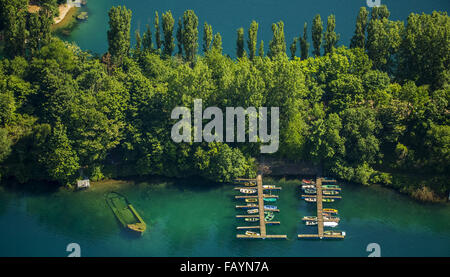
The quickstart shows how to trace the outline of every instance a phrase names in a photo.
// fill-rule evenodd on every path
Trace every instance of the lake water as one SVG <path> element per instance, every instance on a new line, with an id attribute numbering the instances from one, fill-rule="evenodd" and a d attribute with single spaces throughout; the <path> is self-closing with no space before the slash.
<path id="1" fill-rule="evenodd" d="M 131 33 L 134 46 L 134 31 L 137 29 L 143 32 L 149 22 L 154 35 L 153 23 L 155 11 L 158 11 L 161 21 L 161 13 L 171 10 L 177 25 L 178 19 L 186 9 L 193 9 L 199 18 L 199 35 L 201 39 L 203 31 L 203 25 L 205 21 L 212 25 L 214 33 L 220 32 L 222 36 L 224 53 L 234 57 L 236 50 L 236 30 L 241 27 L 247 30 L 252 20 L 259 22 L 258 40 L 264 40 L 266 51 L 272 37 L 271 24 L 282 20 L 285 24 L 287 50 L 294 37 L 299 36 L 303 31 L 303 23 L 308 21 L 309 31 L 308 35 L 311 39 L 310 30 L 314 16 L 319 13 L 326 25 L 326 18 L 331 14 L 336 15 L 336 31 L 341 34 L 340 43 L 348 46 L 354 31 L 356 18 L 360 7 L 366 5 L 366 0 L 225 0 L 123 0 L 89 0 L 85 8 L 89 13 L 89 19 L 77 27 L 67 39 L 75 42 L 83 49 L 102 54 L 107 51 L 107 40 L 108 18 L 107 13 L 111 6 L 124 5 L 133 12 Z M 420 13 L 430 13 L 434 10 L 443 11 L 449 11 L 450 1 L 446 0 L 381 0 L 381 4 L 386 4 L 391 11 L 391 19 L 404 21 L 411 12 Z"/>
<path id="2" fill-rule="evenodd" d="M 286 234 L 289 240 L 240 240 L 236 238 L 236 226 L 246 226 L 253 224 L 234 217 L 243 211 L 235 210 L 235 205 L 244 201 L 233 199 L 236 194 L 231 185 L 215 185 L 196 181 L 144 182 L 122 185 L 95 186 L 90 190 L 75 193 L 64 191 L 49 193 L 14 192 L 5 190 L 0 191 L 0 256 L 67 256 L 66 245 L 74 242 L 81 245 L 81 256 L 264 256 L 367 256 L 366 248 L 369 243 L 379 243 L 382 256 L 450 256 L 450 206 L 446 204 L 422 204 L 388 189 L 380 187 L 366 187 L 343 184 L 342 199 L 334 203 L 325 203 L 324 207 L 337 208 L 342 221 L 335 229 L 347 231 L 345 240 L 334 241 L 298 240 L 297 233 L 314 233 L 316 228 L 301 224 L 301 216 L 315 214 L 315 205 L 299 199 L 299 181 L 265 181 L 265 184 L 276 184 L 284 188 L 279 192 L 280 198 L 276 205 L 281 209 L 275 218 L 282 223 L 278 226 L 268 226 L 268 234 Z M 141 239 L 133 237 L 121 229 L 112 212 L 104 201 L 104 194 L 111 189 L 125 194 L 147 223 L 148 229 Z"/>

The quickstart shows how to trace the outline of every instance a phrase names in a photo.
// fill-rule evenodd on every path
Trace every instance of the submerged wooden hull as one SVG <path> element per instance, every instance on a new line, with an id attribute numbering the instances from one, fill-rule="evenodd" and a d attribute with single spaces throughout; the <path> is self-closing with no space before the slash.
<path id="1" fill-rule="evenodd" d="M 129 202 L 126 197 L 116 192 L 109 192 L 106 197 L 106 202 L 113 212 L 117 219 L 121 224 L 123 228 L 134 233 L 141 235 L 145 232 L 146 228 L 146 224 L 135 209 Z"/>

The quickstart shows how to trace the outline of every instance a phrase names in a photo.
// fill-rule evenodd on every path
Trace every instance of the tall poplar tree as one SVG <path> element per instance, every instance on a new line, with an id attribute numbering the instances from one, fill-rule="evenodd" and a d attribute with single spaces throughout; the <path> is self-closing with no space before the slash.
<path id="1" fill-rule="evenodd" d="M 284 23 L 280 20 L 277 24 L 273 23 L 272 26 L 273 37 L 269 44 L 269 48 L 268 55 L 270 57 L 274 57 L 282 53 L 286 54 L 286 45 L 284 31 Z"/>
<path id="2" fill-rule="evenodd" d="M 257 45 L 257 38 L 258 28 L 258 24 L 256 21 L 252 21 L 252 22 L 248 31 L 248 36 L 247 43 L 249 52 L 249 56 L 250 60 L 253 60 L 256 55 Z"/>
<path id="3" fill-rule="evenodd" d="M 264 52 L 264 42 L 265 41 L 261 40 L 258 52 L 258 54 L 260 57 L 264 57 L 265 53 Z"/>
<path id="4" fill-rule="evenodd" d="M 290 46 L 291 59 L 295 59 L 295 57 L 297 49 L 297 42 L 298 38 L 294 37 L 296 38 L 293 38 L 293 41 Z"/>
<path id="5" fill-rule="evenodd" d="M 309 55 L 309 47 L 310 45 L 307 40 L 307 24 L 305 21 L 304 25 L 303 36 L 298 40 L 300 40 L 300 44 L 301 58 L 303 60 L 307 59 Z"/>
<path id="6" fill-rule="evenodd" d="M 176 36 L 177 40 L 177 43 L 178 51 L 177 55 L 182 56 L 183 54 L 183 38 L 182 33 L 183 31 L 182 20 L 183 19 L 179 18 L 178 23 Z"/>
<path id="7" fill-rule="evenodd" d="M 327 26 L 326 31 L 324 35 L 325 40 L 324 49 L 324 54 L 332 53 L 337 45 L 339 39 L 339 35 L 335 32 L 336 23 L 334 15 L 330 15 L 327 20 Z"/>
<path id="8" fill-rule="evenodd" d="M 167 12 L 162 14 L 162 25 L 164 36 L 164 41 L 163 46 L 164 46 L 163 50 L 163 54 L 167 56 L 171 56 L 173 52 L 175 47 L 173 33 L 174 28 L 174 24 L 175 22 L 173 17 L 171 11 L 167 11 Z"/>
<path id="9" fill-rule="evenodd" d="M 154 22 L 155 34 L 156 48 L 157 50 L 161 49 L 162 42 L 161 39 L 159 16 L 157 11 L 155 11 L 155 17 Z"/>
<path id="10" fill-rule="evenodd" d="M 312 32 L 313 48 L 314 48 L 313 53 L 317 58 L 321 55 L 322 35 L 323 29 L 323 25 L 320 14 L 317 14 L 314 19 L 313 22 L 312 28 Z"/>
<path id="11" fill-rule="evenodd" d="M 124 7 L 119 6 L 117 7 L 112 7 L 108 13 L 109 17 L 109 29 L 107 33 L 108 41 L 108 51 L 111 55 L 113 63 L 116 65 L 120 65 L 122 62 L 124 57 L 128 56 L 129 52 L 130 44 L 130 24 L 131 20 L 132 12 Z"/>
<path id="12" fill-rule="evenodd" d="M 213 38 L 213 33 L 212 26 L 206 22 L 204 23 L 203 36 L 203 52 L 206 53 L 210 50 L 211 45 Z"/>
<path id="13" fill-rule="evenodd" d="M 183 15 L 183 25 L 182 38 L 184 50 L 185 58 L 188 61 L 192 63 L 194 62 L 198 47 L 198 18 L 195 14 L 193 10 L 186 10 Z"/>
<path id="14" fill-rule="evenodd" d="M 216 33 L 213 40 L 212 46 L 211 50 L 216 52 L 222 54 L 222 38 L 220 34 L 221 33 Z"/>
<path id="15" fill-rule="evenodd" d="M 351 48 L 360 48 L 365 49 L 366 31 L 368 20 L 368 12 L 366 8 L 365 7 L 361 7 L 358 14 L 356 22 L 355 32 L 351 40 L 350 47 Z"/>
<path id="16" fill-rule="evenodd" d="M 237 58 L 242 58 L 244 55 L 244 30 L 243 28 L 239 28 L 237 31 L 236 51 Z"/>
<path id="17" fill-rule="evenodd" d="M 142 46 L 143 50 L 151 50 L 153 49 L 152 40 L 152 35 L 151 28 L 149 24 L 146 25 L 146 30 L 144 33 L 142 40 Z"/>

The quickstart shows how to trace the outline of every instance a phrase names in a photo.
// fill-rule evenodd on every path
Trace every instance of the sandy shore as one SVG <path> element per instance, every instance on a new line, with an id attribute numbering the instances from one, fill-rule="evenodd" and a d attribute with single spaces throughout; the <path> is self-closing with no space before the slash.
<path id="1" fill-rule="evenodd" d="M 59 16 L 54 18 L 54 24 L 57 24 L 63 20 L 69 11 L 72 7 L 75 7 L 75 5 L 71 4 L 63 4 L 58 7 L 59 9 Z M 36 5 L 28 5 L 28 11 L 32 13 L 35 13 L 39 11 L 40 7 Z"/>
<path id="2" fill-rule="evenodd" d="M 59 17 L 54 18 L 55 24 L 57 24 L 63 20 L 71 8 L 75 6 L 71 4 L 64 4 L 59 6 Z"/>

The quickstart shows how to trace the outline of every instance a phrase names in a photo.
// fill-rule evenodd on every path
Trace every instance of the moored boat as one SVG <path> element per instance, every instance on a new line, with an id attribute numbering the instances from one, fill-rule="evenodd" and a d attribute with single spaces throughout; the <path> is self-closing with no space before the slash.
<path id="1" fill-rule="evenodd" d="M 316 226 L 318 224 L 317 221 L 307 221 L 304 223 L 308 226 Z"/>
<path id="2" fill-rule="evenodd" d="M 269 210 L 276 210 L 277 208 L 277 206 L 269 205 L 264 205 L 264 209 Z"/>
<path id="3" fill-rule="evenodd" d="M 340 189 L 340 186 L 336 185 L 322 185 L 322 188 L 329 189 Z"/>
<path id="4" fill-rule="evenodd" d="M 244 189 L 240 189 L 240 192 L 246 194 L 253 194 L 257 192 L 255 189 L 248 189 L 242 188 Z"/>
<path id="5" fill-rule="evenodd" d="M 275 198 L 263 198 L 264 201 L 269 202 L 275 202 L 278 200 Z"/>
<path id="6" fill-rule="evenodd" d="M 316 189 L 304 189 L 304 192 L 307 194 L 317 194 L 317 193 Z"/>
<path id="7" fill-rule="evenodd" d="M 256 186 L 256 183 L 252 182 L 248 182 L 244 183 L 244 187 L 245 186 L 251 187 Z"/>
<path id="8" fill-rule="evenodd" d="M 331 190 L 326 190 L 322 191 L 322 194 L 325 195 L 338 195 L 339 193 L 339 191 Z"/>
<path id="9" fill-rule="evenodd" d="M 341 231 L 327 230 L 328 231 L 324 231 L 325 236 L 326 235 L 339 236 L 344 236 L 346 235 L 345 231 Z"/>
<path id="10" fill-rule="evenodd" d="M 274 189 L 277 187 L 274 185 L 263 185 L 263 189 Z"/>
<path id="11" fill-rule="evenodd" d="M 303 199 L 307 202 L 316 202 L 316 198 L 305 198 Z"/>
<path id="12" fill-rule="evenodd" d="M 302 189 L 314 189 L 317 187 L 315 185 L 309 184 L 304 184 L 306 185 L 302 185 Z"/>
<path id="13" fill-rule="evenodd" d="M 327 213 L 331 213 L 336 214 L 338 213 L 338 210 L 336 209 L 326 208 L 322 210 L 324 211 L 323 212 Z"/>
<path id="14" fill-rule="evenodd" d="M 253 203 L 258 202 L 258 199 L 256 198 L 247 198 L 246 197 L 245 202 L 249 203 Z"/>
<path id="15" fill-rule="evenodd" d="M 259 212 L 259 210 L 257 209 L 251 209 L 246 211 L 248 212 L 246 213 L 251 214 L 255 214 Z"/>
<path id="16" fill-rule="evenodd" d="M 256 232 L 251 231 L 247 231 L 246 230 L 245 235 L 250 236 L 260 236 L 260 234 Z"/>
<path id="17" fill-rule="evenodd" d="M 245 218 L 245 221 L 248 222 L 255 222 L 259 221 L 259 218 L 255 217 L 251 218 Z"/>
<path id="18" fill-rule="evenodd" d="M 324 199 L 323 197 L 322 202 L 327 203 L 335 202 L 335 199 L 325 198 Z"/>
<path id="19" fill-rule="evenodd" d="M 338 223 L 333 221 L 324 221 L 324 227 L 334 227 L 338 226 Z"/>
<path id="20" fill-rule="evenodd" d="M 275 215 L 273 212 L 270 212 L 266 214 L 265 217 L 265 221 L 272 221 L 274 219 Z"/>

